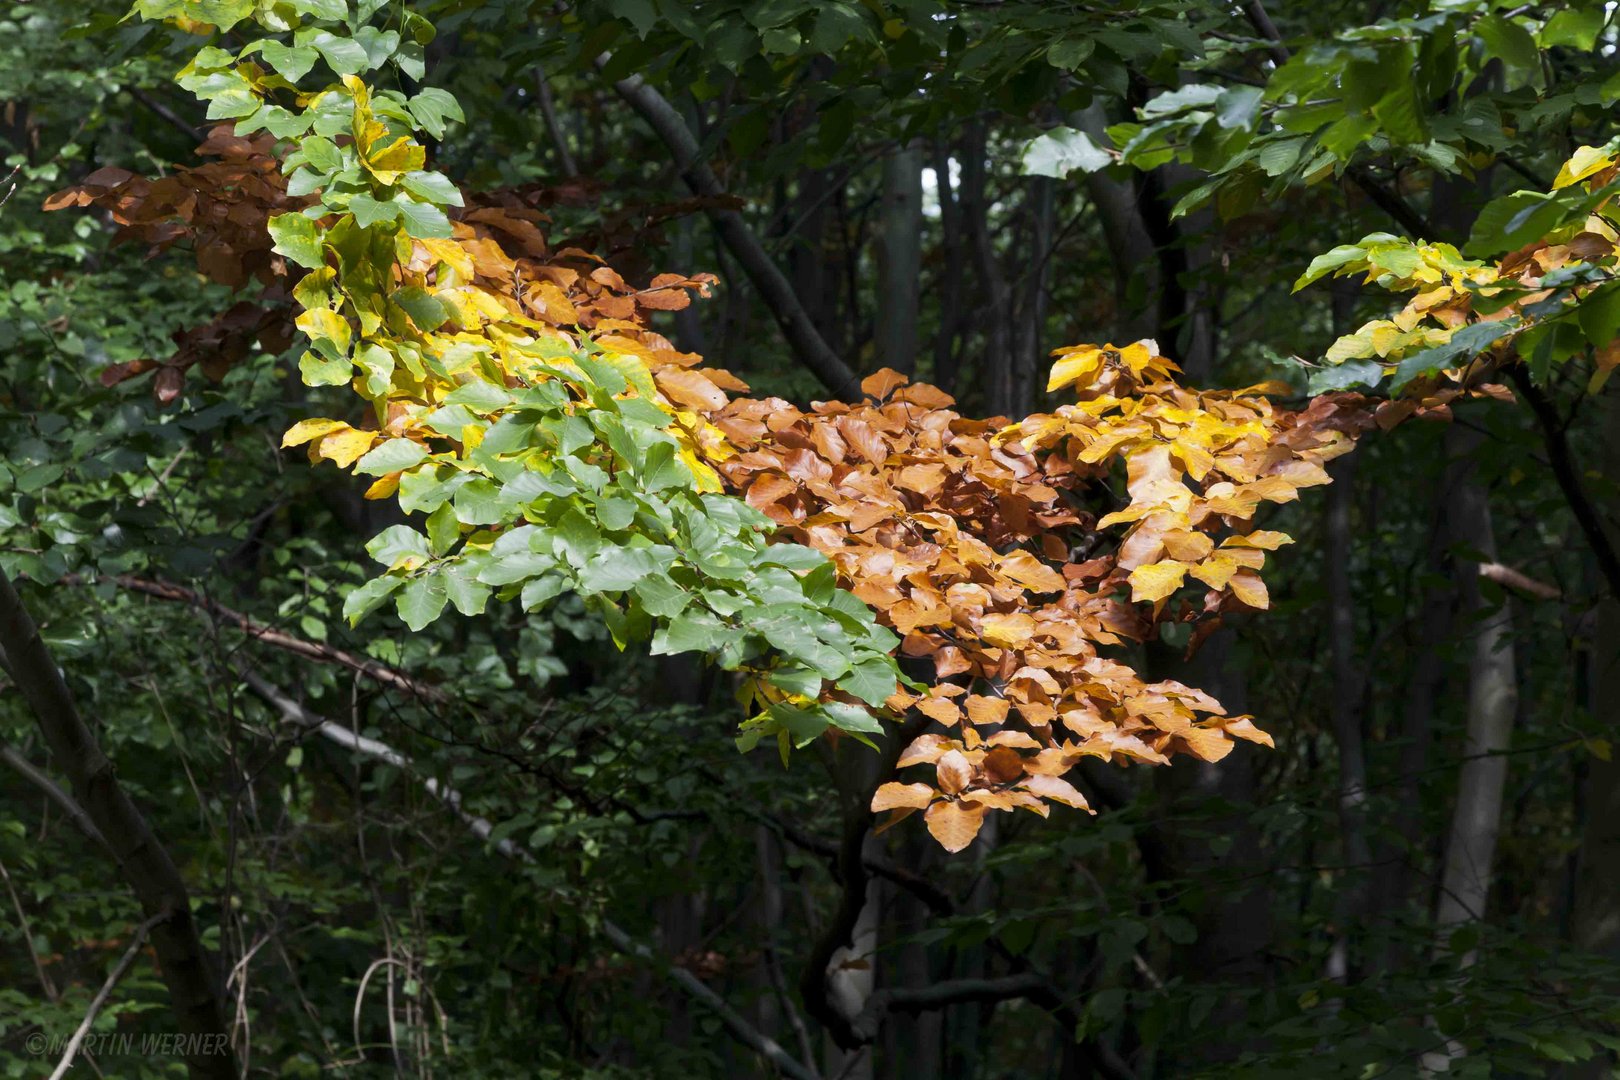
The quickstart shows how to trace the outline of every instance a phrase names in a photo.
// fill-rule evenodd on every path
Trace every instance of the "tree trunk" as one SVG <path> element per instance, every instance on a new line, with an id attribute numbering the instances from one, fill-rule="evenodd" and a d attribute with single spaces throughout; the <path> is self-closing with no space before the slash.
<path id="1" fill-rule="evenodd" d="M 1517 706 L 1516 672 L 1510 607 L 1506 601 L 1493 608 L 1482 594 L 1478 565 L 1497 560 L 1488 495 L 1475 477 L 1475 458 L 1483 439 L 1478 432 L 1457 423 L 1447 433 L 1448 456 L 1458 477 L 1448 490 L 1450 525 L 1467 549 L 1455 564 L 1463 612 L 1470 621 L 1468 716 L 1454 813 L 1443 867 L 1435 921 L 1442 936 L 1449 928 L 1485 916 L 1508 764 L 1504 754 L 1510 742 Z"/>
<path id="2" fill-rule="evenodd" d="M 908 375 L 914 374 L 917 360 L 922 237 L 922 151 L 916 144 L 894 149 L 883 161 L 881 226 L 878 245 L 879 293 L 876 304 L 875 367 L 889 367 Z"/>
<path id="3" fill-rule="evenodd" d="M 1362 722 L 1364 680 L 1358 665 L 1355 600 L 1350 569 L 1357 455 L 1353 453 L 1334 461 L 1329 469 L 1334 481 L 1326 492 L 1325 553 L 1332 680 L 1330 711 L 1338 757 L 1338 812 L 1342 841 L 1341 853 L 1346 868 L 1336 907 L 1337 934 L 1328 965 L 1328 977 L 1343 980 L 1350 974 L 1352 948 L 1348 924 L 1363 912 L 1371 856 L 1366 824 L 1367 767 Z"/>
<path id="4" fill-rule="evenodd" d="M 1589 759 L 1584 793 L 1585 824 L 1579 853 L 1572 927 L 1577 944 L 1611 954 L 1620 954 L 1620 746 L 1614 746 L 1606 760 L 1596 756 Z M 1590 640 L 1590 706 L 1595 730 L 1620 731 L 1620 598 L 1609 592 L 1598 604 Z M 1611 389 L 1604 414 L 1604 458 L 1601 471 L 1610 478 L 1620 476 L 1620 403 Z M 1603 507 L 1611 538 L 1620 544 L 1620 506 Z"/>
<path id="5" fill-rule="evenodd" d="M 0 572 L 0 662 L 27 703 L 57 766 L 68 775 L 74 796 L 106 841 L 107 847 L 148 919 L 156 919 L 150 935 L 180 1032 L 197 1037 L 198 1050 L 185 1058 L 190 1074 L 200 1080 L 235 1080 L 238 1071 L 227 1031 L 214 958 L 201 943 L 185 884 L 173 859 L 116 778 L 115 769 L 80 716 L 68 688 L 26 608 L 7 577 Z"/>

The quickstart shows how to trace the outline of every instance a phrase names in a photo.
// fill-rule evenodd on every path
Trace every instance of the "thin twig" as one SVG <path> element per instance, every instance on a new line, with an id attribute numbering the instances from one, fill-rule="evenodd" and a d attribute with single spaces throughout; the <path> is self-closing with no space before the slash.
<path id="1" fill-rule="evenodd" d="M 61 1059 L 48 1080 L 62 1080 L 66 1075 L 85 1037 L 91 1028 L 95 1019 L 113 990 L 131 966 L 143 946 L 151 928 L 169 917 L 170 912 L 164 911 L 149 918 L 137 927 L 133 934 L 130 945 L 92 1001 L 87 1012 L 68 1043 Z"/>

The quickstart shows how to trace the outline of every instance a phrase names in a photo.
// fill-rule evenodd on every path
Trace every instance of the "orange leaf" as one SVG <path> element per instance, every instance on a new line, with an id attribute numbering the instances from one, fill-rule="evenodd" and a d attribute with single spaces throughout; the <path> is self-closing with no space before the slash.
<path id="1" fill-rule="evenodd" d="M 941 756 L 936 763 L 936 770 L 940 790 L 947 794 L 956 794 L 966 788 L 972 777 L 972 767 L 967 758 L 961 751 L 952 749 Z"/>
<path id="2" fill-rule="evenodd" d="M 997 724 L 1005 722 L 1009 709 L 1009 702 L 1004 699 L 979 695 L 971 695 L 966 700 L 966 709 L 969 720 L 975 724 Z"/>
<path id="3" fill-rule="evenodd" d="M 905 784 L 898 782 L 889 782 L 880 786 L 874 794 L 870 808 L 873 813 L 904 807 L 919 809 L 927 807 L 936 793 L 930 785 L 922 783 Z"/>
<path id="4" fill-rule="evenodd" d="M 1089 805 L 1079 791 L 1061 777 L 1048 775 L 1032 775 L 1019 786 L 1046 799 L 1076 808 L 1090 811 Z"/>
<path id="5" fill-rule="evenodd" d="M 966 848 L 977 836 L 983 823 L 985 807 L 945 801 L 932 804 L 925 813 L 925 820 L 929 831 L 945 850 L 954 853 Z"/>
<path id="6" fill-rule="evenodd" d="M 881 403 L 895 389 L 906 384 L 909 380 L 906 376 L 892 369 L 886 367 L 862 379 L 860 386 L 862 394 Z"/>

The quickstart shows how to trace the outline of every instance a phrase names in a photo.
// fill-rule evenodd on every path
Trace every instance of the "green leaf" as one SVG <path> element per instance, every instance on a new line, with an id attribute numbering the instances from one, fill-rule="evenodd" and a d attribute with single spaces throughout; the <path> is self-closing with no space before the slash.
<path id="1" fill-rule="evenodd" d="M 1239 85 L 1225 89 L 1215 101 L 1217 123 L 1221 128 L 1233 129 L 1249 127 L 1257 112 L 1264 94 L 1263 87 Z"/>
<path id="2" fill-rule="evenodd" d="M 440 173 L 427 171 L 414 171 L 406 173 L 400 180 L 406 190 L 428 202 L 442 206 L 462 206 L 464 202 L 460 191 L 451 181 Z"/>
<path id="3" fill-rule="evenodd" d="M 315 269 L 324 265 L 322 232 L 315 222 L 297 213 L 284 213 L 268 219 L 268 229 L 274 241 L 273 250 L 306 268 Z"/>
<path id="4" fill-rule="evenodd" d="M 508 407 L 514 402 L 511 392 L 490 382 L 478 379 L 460 386 L 443 400 L 445 404 L 464 405 L 479 413 L 492 413 Z"/>
<path id="5" fill-rule="evenodd" d="M 1500 15 L 1492 15 L 1480 20 L 1476 25 L 1476 32 L 1484 43 L 1488 55 L 1498 57 L 1508 66 L 1525 70 L 1540 71 L 1540 53 L 1535 40 L 1527 29 L 1516 20 Z"/>
<path id="6" fill-rule="evenodd" d="M 1314 258 L 1305 271 L 1294 283 L 1292 291 L 1296 292 L 1320 279 L 1329 273 L 1366 258 L 1366 249 L 1360 245 L 1341 245 Z"/>
<path id="7" fill-rule="evenodd" d="M 691 592 L 683 588 L 664 573 L 649 573 L 639 578 L 633 585 L 633 590 L 643 607 L 650 615 L 661 618 L 672 618 L 684 611 L 694 598 Z"/>
<path id="8" fill-rule="evenodd" d="M 386 566 L 394 567 L 404 561 L 419 565 L 426 562 L 431 555 L 428 539 L 410 526 L 401 524 L 387 528 L 367 543 L 366 550 L 371 557 Z"/>
<path id="9" fill-rule="evenodd" d="M 296 82 L 311 70 L 320 56 L 313 48 L 307 47 L 288 46 L 277 41 L 265 41 L 260 49 L 260 53 L 275 70 L 290 81 Z"/>
<path id="10" fill-rule="evenodd" d="M 606 7 L 615 17 L 630 22 L 634 27 L 639 37 L 645 39 L 657 23 L 657 14 L 652 0 L 606 0 Z"/>
<path id="11" fill-rule="evenodd" d="M 1607 18 L 1603 5 L 1594 5 L 1586 8 L 1566 8 L 1555 13 L 1542 29 L 1539 35 L 1542 47 L 1567 46 L 1583 52 L 1592 50 Z"/>
<path id="12" fill-rule="evenodd" d="M 718 648 L 724 639 L 733 633 L 718 618 L 706 611 L 696 610 L 684 612 L 670 620 L 669 624 L 655 633 L 652 640 L 651 651 L 653 655 L 661 655 L 695 651 L 708 652 Z"/>
<path id="13" fill-rule="evenodd" d="M 421 331 L 432 331 L 444 324 L 449 319 L 449 309 L 443 302 L 419 286 L 408 286 L 395 291 L 390 297 L 391 302 L 402 308 Z"/>
<path id="14" fill-rule="evenodd" d="M 1578 304 L 1577 317 L 1580 326 L 1590 344 L 1598 348 L 1607 346 L 1620 336 L 1620 284 L 1610 284 L 1589 294 Z"/>
<path id="15" fill-rule="evenodd" d="M 391 201 L 399 210 L 399 215 L 409 235 L 417 239 L 450 238 L 453 232 L 449 219 L 437 206 L 416 200 L 402 192 L 394 196 Z"/>
<path id="16" fill-rule="evenodd" d="M 851 671 L 837 682 L 838 687 L 853 696 L 874 706 L 881 706 L 886 699 L 897 690 L 898 672 L 892 660 L 885 658 L 864 661 L 852 667 Z"/>
<path id="17" fill-rule="evenodd" d="M 1046 176 L 1061 179 L 1076 170 L 1086 173 L 1098 171 L 1112 164 L 1113 158 L 1109 153 L 1097 146 L 1086 133 L 1073 128 L 1059 127 L 1032 140 L 1025 146 L 1022 158 L 1022 172 L 1026 175 Z"/>
<path id="18" fill-rule="evenodd" d="M 390 575 L 386 575 L 371 580 L 353 590 L 346 596 L 342 611 L 343 616 L 351 626 L 355 626 L 367 614 L 373 610 L 397 590 L 405 584 L 406 578 Z"/>
<path id="19" fill-rule="evenodd" d="M 354 195 L 349 201 L 347 209 L 353 214 L 357 224 L 363 228 L 368 228 L 374 225 L 392 223 L 398 219 L 399 213 L 397 205 L 390 201 L 379 201 L 370 195 L 362 193 Z"/>
<path id="20" fill-rule="evenodd" d="M 452 503 L 446 502 L 427 517 L 426 526 L 432 554 L 441 557 L 447 554 L 459 540 L 461 535 L 460 520 Z"/>
<path id="21" fill-rule="evenodd" d="M 347 0 L 292 0 L 292 7 L 299 13 L 321 19 L 337 21 L 345 20 L 348 16 Z"/>
<path id="22" fill-rule="evenodd" d="M 396 602 L 398 613 L 412 631 L 420 631 L 435 620 L 444 609 L 447 599 L 446 582 L 437 574 L 430 574 L 411 579 L 399 593 Z"/>
<path id="23" fill-rule="evenodd" d="M 1376 360 L 1357 360 L 1318 369 L 1312 373 L 1308 382 L 1308 392 L 1313 395 L 1359 386 L 1374 387 L 1382 380 L 1385 365 Z"/>
<path id="24" fill-rule="evenodd" d="M 418 464 L 428 457 L 428 451 L 418 443 L 406 438 L 393 438 L 368 452 L 356 462 L 355 471 L 363 475 L 382 475 L 406 469 Z"/>
<path id="25" fill-rule="evenodd" d="M 659 561 L 646 549 L 629 548 L 613 545 L 604 549 L 592 558 L 580 574 L 580 582 L 583 589 L 595 592 L 621 592 L 631 589 L 645 576 L 659 570 Z"/>
<path id="26" fill-rule="evenodd" d="M 324 357 L 312 351 L 306 351 L 301 357 L 299 363 L 300 374 L 304 383 L 310 386 L 330 386 L 343 385 L 349 382 L 353 375 L 353 363 L 346 358 L 336 358 Z"/>
<path id="27" fill-rule="evenodd" d="M 492 591 L 491 587 L 478 581 L 463 565 L 450 565 L 444 570 L 442 575 L 449 600 L 462 615 L 473 616 L 482 613 Z"/>
<path id="28" fill-rule="evenodd" d="M 363 46 L 353 39 L 340 37 L 324 30 L 306 43 L 318 51 L 333 71 L 340 75 L 355 75 L 368 69 L 371 63 Z"/>
<path id="29" fill-rule="evenodd" d="M 434 139 L 443 139 L 448 121 L 464 121 L 464 115 L 458 101 L 448 92 L 438 88 L 430 87 L 422 90 L 407 103 L 407 109 L 418 125 Z"/>

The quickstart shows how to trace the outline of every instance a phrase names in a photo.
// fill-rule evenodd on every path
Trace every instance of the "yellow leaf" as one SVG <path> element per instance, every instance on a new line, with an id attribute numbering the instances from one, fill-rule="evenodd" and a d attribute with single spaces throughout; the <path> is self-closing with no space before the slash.
<path id="1" fill-rule="evenodd" d="M 1263 610 L 1269 608 L 1269 595 L 1265 585 L 1257 573 L 1245 570 L 1234 575 L 1230 583 L 1231 591 L 1236 598 L 1250 607 Z"/>
<path id="2" fill-rule="evenodd" d="M 400 473 L 391 473 L 380 478 L 370 485 L 363 495 L 364 499 L 375 500 L 386 498 L 396 493 L 399 487 Z"/>
<path id="3" fill-rule="evenodd" d="M 1223 547 L 1248 548 L 1275 550 L 1281 546 L 1294 543 L 1293 539 L 1285 533 L 1278 531 L 1259 530 L 1248 534 L 1231 536 L 1223 542 Z"/>
<path id="4" fill-rule="evenodd" d="M 343 422 L 327 419 L 307 419 L 297 423 L 284 434 L 281 444 L 283 448 L 294 447 L 322 437 L 336 430 L 350 426 Z"/>
<path id="5" fill-rule="evenodd" d="M 1093 381 L 1089 377 L 1100 369 L 1103 361 L 1102 350 L 1087 346 L 1067 353 L 1053 366 L 1047 387 L 1047 392 L 1053 392 L 1066 386 L 1083 380 L 1087 383 Z"/>
<path id="6" fill-rule="evenodd" d="M 1165 560 L 1138 567 L 1130 573 L 1129 579 L 1132 589 L 1132 600 L 1139 602 L 1156 602 L 1172 594 L 1183 582 L 1188 569 L 1186 564 L 1173 560 Z"/>
<path id="7" fill-rule="evenodd" d="M 953 749 L 943 754 L 935 764 L 940 790 L 948 794 L 956 794 L 966 788 L 972 777 L 972 767 L 967 758 L 961 751 Z"/>
<path id="8" fill-rule="evenodd" d="M 347 428 L 325 436 L 313 449 L 312 458 L 329 460 L 346 469 L 372 448 L 377 432 Z"/>
<path id="9" fill-rule="evenodd" d="M 1061 777 L 1049 775 L 1031 775 L 1018 786 L 1043 798 L 1079 809 L 1090 811 L 1089 805 L 1081 793 Z"/>
<path id="10" fill-rule="evenodd" d="M 1233 736 L 1274 748 L 1275 744 L 1271 735 L 1255 726 L 1250 716 L 1241 716 L 1224 721 L 1221 725 L 1227 734 Z"/>
<path id="11" fill-rule="evenodd" d="M 1556 176 L 1552 186 L 1554 190 L 1562 189 L 1605 169 L 1614 164 L 1616 159 L 1597 147 L 1581 146 L 1561 168 Z"/>
<path id="12" fill-rule="evenodd" d="M 1005 648 L 1021 648 L 1028 644 L 1033 634 L 1035 626 L 1033 618 L 1029 614 L 1019 613 L 986 615 L 982 621 L 980 635 L 989 644 Z"/>
<path id="13" fill-rule="evenodd" d="M 1009 711 L 1009 702 L 1002 698 L 977 695 L 971 695 L 965 699 L 968 719 L 975 724 L 999 724 L 1005 722 Z"/>
<path id="14" fill-rule="evenodd" d="M 1239 564 L 1227 554 L 1221 552 L 1215 554 L 1191 569 L 1192 576 L 1218 590 L 1225 588 L 1239 568 Z"/>

